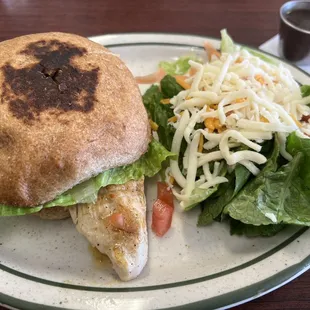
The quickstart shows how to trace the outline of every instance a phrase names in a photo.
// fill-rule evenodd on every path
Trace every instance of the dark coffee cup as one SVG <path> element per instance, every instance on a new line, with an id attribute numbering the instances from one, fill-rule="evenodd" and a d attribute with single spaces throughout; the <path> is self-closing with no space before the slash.
<path id="1" fill-rule="evenodd" d="M 310 64 L 310 1 L 289 1 L 282 6 L 280 10 L 280 15 L 281 19 L 280 26 L 280 55 L 286 59 L 292 62 L 298 62 L 298 64 Z"/>

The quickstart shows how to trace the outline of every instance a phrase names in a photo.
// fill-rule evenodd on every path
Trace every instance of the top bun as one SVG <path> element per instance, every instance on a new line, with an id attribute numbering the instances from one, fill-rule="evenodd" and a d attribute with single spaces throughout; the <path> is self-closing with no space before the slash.
<path id="1" fill-rule="evenodd" d="M 107 169 L 132 163 L 137 160 L 147 149 L 150 137 L 147 114 L 143 105 L 139 89 L 131 73 L 121 60 L 104 47 L 85 38 L 76 35 L 63 33 L 42 33 L 23 36 L 0 43 L 0 204 L 25 207 L 39 205 L 48 201 L 79 183 Z"/>

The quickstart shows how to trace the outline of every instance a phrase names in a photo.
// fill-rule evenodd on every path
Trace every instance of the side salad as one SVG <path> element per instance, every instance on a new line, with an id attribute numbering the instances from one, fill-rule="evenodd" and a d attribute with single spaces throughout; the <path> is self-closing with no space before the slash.
<path id="1" fill-rule="evenodd" d="M 221 34 L 222 38 L 220 52 L 206 42 L 205 47 L 209 59 L 205 64 L 197 57 L 188 56 L 180 57 L 176 62 L 160 62 L 158 72 L 145 77 L 136 77 L 139 83 L 154 83 L 145 93 L 143 97 L 144 104 L 148 112 L 154 137 L 170 151 L 177 154 L 177 158 L 171 158 L 164 175 L 167 191 L 171 191 L 179 202 L 182 209 L 187 211 L 195 207 L 201 207 L 198 225 L 204 226 L 216 221 L 230 221 L 231 234 L 251 236 L 272 236 L 290 224 L 310 226 L 310 122 L 310 85 L 298 85 L 288 69 L 281 63 L 263 54 L 235 44 L 226 31 L 222 29 Z M 171 221 L 171 211 L 167 222 Z"/>

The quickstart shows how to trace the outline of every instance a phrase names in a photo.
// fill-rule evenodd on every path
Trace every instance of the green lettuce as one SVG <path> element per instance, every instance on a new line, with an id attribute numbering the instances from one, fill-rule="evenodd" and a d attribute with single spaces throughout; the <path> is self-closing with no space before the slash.
<path id="1" fill-rule="evenodd" d="M 167 62 L 169 61 L 162 61 L 159 63 L 159 67 L 163 69 L 167 74 L 172 75 L 182 75 L 186 73 L 187 73 L 190 68 L 189 60 L 197 61 L 200 62 L 200 60 L 195 56 L 181 56 L 183 57 L 179 57 L 176 61 Z"/>
<path id="2" fill-rule="evenodd" d="M 123 184 L 131 180 L 137 180 L 144 176 L 151 177 L 160 171 L 163 160 L 164 161 L 169 157 L 173 156 L 173 154 L 165 149 L 160 143 L 153 139 L 149 145 L 148 151 L 138 160 L 132 164 L 107 170 L 92 178 L 82 183 L 77 185 L 56 198 L 56 199 L 43 205 L 30 208 L 24 208 L 0 205 L 0 216 L 10 216 L 23 215 L 37 212 L 44 208 L 48 208 L 56 206 L 61 206 L 65 207 L 79 203 L 88 203 L 95 202 L 100 188 L 113 184 Z"/>
<path id="3" fill-rule="evenodd" d="M 223 184 L 218 184 L 210 188 L 206 189 L 195 188 L 192 193 L 189 200 L 184 203 L 184 210 L 186 211 L 190 210 L 205 200 L 218 191 L 219 186 Z M 227 165 L 225 164 L 222 169 L 220 173 L 220 176 L 226 176 L 227 172 Z M 201 174 L 197 170 L 197 175 Z M 225 184 L 227 183 L 222 183 Z"/>
<path id="4" fill-rule="evenodd" d="M 195 207 L 200 203 L 205 200 L 218 190 L 218 186 L 220 185 L 217 185 L 207 189 L 203 189 L 195 188 L 192 193 L 189 200 L 184 203 L 184 210 L 186 211 L 190 210 Z"/>
<path id="5" fill-rule="evenodd" d="M 280 156 L 278 144 L 276 142 L 272 155 L 259 175 L 247 184 L 237 197 L 230 202 L 225 208 L 223 212 L 227 214 L 231 217 L 244 223 L 257 226 L 261 225 L 280 224 L 285 224 L 310 225 L 310 206 L 309 168 L 307 168 L 307 161 L 304 157 L 308 156 L 309 144 L 309 140 L 298 138 L 294 132 L 289 138 L 287 150 L 294 156 L 292 161 L 280 167 L 278 165 Z"/>
<path id="6" fill-rule="evenodd" d="M 242 222 L 231 219 L 230 222 L 230 231 L 231 235 L 244 235 L 247 237 L 270 237 L 275 235 L 286 227 L 286 225 L 284 224 L 270 225 L 264 225 L 256 226 L 242 223 Z"/>
<path id="7" fill-rule="evenodd" d="M 212 197 L 206 200 L 203 206 L 203 209 L 198 219 L 198 226 L 205 226 L 210 224 L 221 215 L 224 208 L 237 194 L 243 187 L 248 180 L 251 174 L 248 169 L 241 165 L 237 163 L 235 170 L 230 174 L 226 175 L 228 182 L 221 184 L 220 185 L 216 193 L 216 197 Z"/>
<path id="8" fill-rule="evenodd" d="M 310 96 L 310 85 L 304 85 L 300 87 L 301 89 L 302 97 L 305 97 Z"/>
<path id="9" fill-rule="evenodd" d="M 221 30 L 221 44 L 220 46 L 221 52 L 226 53 L 232 53 L 236 51 L 236 45 L 225 29 Z M 258 57 L 264 61 L 268 63 L 274 64 L 278 64 L 278 61 L 275 59 L 270 57 L 264 53 L 258 51 L 247 47 L 245 46 L 241 46 L 242 49 L 246 50 L 252 54 L 254 56 Z"/>
<path id="10" fill-rule="evenodd" d="M 152 85 L 146 92 L 143 96 L 143 102 L 149 116 L 153 121 L 157 123 L 158 127 L 157 133 L 159 138 L 160 143 L 167 149 L 171 150 L 172 141 L 175 132 L 175 128 L 170 124 L 168 124 L 168 119 L 174 115 L 170 104 L 161 104 L 159 100 L 163 99 L 163 95 L 160 89 L 157 85 Z"/>
<path id="11" fill-rule="evenodd" d="M 251 176 L 251 173 L 247 168 L 240 164 L 237 164 L 235 170 L 235 185 L 233 195 L 233 197 L 241 190 Z"/>
<path id="12" fill-rule="evenodd" d="M 305 187 L 310 189 L 310 164 L 309 166 L 310 160 L 310 139 L 305 139 L 300 137 L 294 132 L 288 136 L 287 141 L 287 150 L 292 156 L 296 156 L 299 152 L 303 154 L 303 160 L 301 163 L 300 172 L 300 176 L 303 181 L 303 183 Z"/>
<path id="13" fill-rule="evenodd" d="M 177 95 L 178 95 L 178 93 L 184 90 L 182 86 L 179 85 L 174 77 L 170 75 L 166 75 L 160 82 L 161 90 L 162 93 L 164 98 L 172 98 Z"/>
<path id="14" fill-rule="evenodd" d="M 147 90 L 143 96 L 143 102 L 149 116 L 153 121 L 157 123 L 158 127 L 157 133 L 160 142 L 166 149 L 170 150 L 171 148 L 173 138 L 175 133 L 175 129 L 172 125 L 168 123 L 168 119 L 174 116 L 171 104 L 162 104 L 160 101 L 164 98 L 171 98 L 175 96 L 184 89 L 176 82 L 175 78 L 167 74 L 161 81 L 160 86 L 153 85 Z"/>
<path id="15" fill-rule="evenodd" d="M 226 29 L 222 29 L 221 32 L 221 42 L 220 49 L 222 53 L 232 53 L 236 50 L 236 46 L 235 46 L 234 42 L 227 32 L 227 30 Z"/>

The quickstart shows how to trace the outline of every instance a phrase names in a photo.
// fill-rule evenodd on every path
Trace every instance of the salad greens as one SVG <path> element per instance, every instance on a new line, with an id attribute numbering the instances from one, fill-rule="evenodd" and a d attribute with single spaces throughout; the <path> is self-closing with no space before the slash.
<path id="1" fill-rule="evenodd" d="M 237 164 L 237 165 L 234 171 L 226 176 L 228 182 L 220 184 L 219 188 L 215 196 L 217 197 L 206 200 L 203 205 L 203 210 L 200 215 L 198 219 L 198 226 L 204 226 L 210 224 L 213 220 L 217 220 L 222 213 L 224 208 L 237 194 L 242 188 L 248 180 L 251 174 L 243 165 Z"/>
<path id="2" fill-rule="evenodd" d="M 157 85 L 152 85 L 146 92 L 143 97 L 143 102 L 146 108 L 150 118 L 159 126 L 157 131 L 159 138 L 160 143 L 167 149 L 171 149 L 172 140 L 174 135 L 175 131 L 174 127 L 168 124 L 168 119 L 174 115 L 169 105 L 162 104 L 159 102 L 163 99 L 163 95 L 160 89 Z"/>
<path id="3" fill-rule="evenodd" d="M 259 225 L 277 224 L 282 223 L 304 225 L 310 226 L 310 210 L 309 206 L 310 200 L 309 192 L 303 185 L 300 176 L 300 169 L 302 158 L 302 153 L 297 154 L 292 161 L 278 169 L 272 158 L 270 165 L 267 165 L 257 177 L 253 179 L 235 199 L 225 207 L 224 212 L 228 214 L 233 218 L 241 221 L 246 224 Z"/>
<path id="4" fill-rule="evenodd" d="M 236 49 L 237 47 L 232 39 L 227 32 L 226 29 L 222 29 L 224 30 L 221 30 L 221 44 L 220 48 L 221 52 L 226 53 L 233 53 Z M 252 49 L 242 45 L 242 49 L 244 49 L 251 53 L 253 55 L 259 58 L 268 63 L 275 64 L 279 63 L 278 62 L 275 58 L 268 57 L 266 54 L 262 53 L 257 50 Z"/>
<path id="5" fill-rule="evenodd" d="M 232 39 L 228 34 L 226 29 L 222 29 L 220 33 L 221 33 L 221 42 L 220 49 L 222 53 L 233 53 L 236 49 L 236 47 Z"/>
<path id="6" fill-rule="evenodd" d="M 99 189 L 108 185 L 115 184 L 123 184 L 131 180 L 137 180 L 144 176 L 151 177 L 160 171 L 162 162 L 174 155 L 165 149 L 160 143 L 153 139 L 149 145 L 148 151 L 137 161 L 129 165 L 115 168 L 105 171 L 94 177 L 74 187 L 56 198 L 52 201 L 40 206 L 29 208 L 22 208 L 0 205 L 0 216 L 10 216 L 23 215 L 37 212 L 44 208 L 48 208 L 56 206 L 64 206 L 62 207 L 73 205 L 79 203 L 88 203 L 96 201 Z"/>
<path id="7" fill-rule="evenodd" d="M 310 96 L 310 85 L 302 85 L 301 88 L 301 92 L 303 97 L 305 97 Z"/>
<path id="8" fill-rule="evenodd" d="M 199 204 L 200 202 L 204 201 L 208 198 L 213 194 L 217 192 L 220 185 L 219 183 L 217 186 L 211 187 L 207 189 L 203 189 L 195 188 L 193 191 L 189 201 L 186 202 L 184 206 L 185 211 L 187 211 L 193 208 Z M 224 165 L 220 174 L 222 176 L 226 175 L 227 170 L 227 166 L 225 165 Z"/>
<path id="9" fill-rule="evenodd" d="M 159 68 L 161 68 L 169 75 L 182 75 L 186 73 L 190 68 L 189 60 L 200 61 L 198 58 L 198 57 L 192 55 L 190 56 L 184 56 L 180 57 L 175 61 L 167 62 L 169 61 L 161 61 L 159 64 Z"/>
<path id="10" fill-rule="evenodd" d="M 305 187 L 310 188 L 310 167 L 309 163 L 310 157 L 310 139 L 304 139 L 300 137 L 295 133 L 293 133 L 288 137 L 287 142 L 287 151 L 293 156 L 297 156 L 299 152 L 300 153 L 303 154 L 303 159 L 300 166 L 300 177 L 302 178 L 303 184 Z"/>
<path id="11" fill-rule="evenodd" d="M 284 224 L 270 225 L 265 225 L 257 226 L 245 224 L 239 221 L 232 219 L 231 218 L 230 223 L 230 231 L 231 235 L 244 235 L 248 237 L 256 237 L 260 236 L 265 237 L 270 237 L 275 235 L 286 227 L 286 225 Z"/>
<path id="12" fill-rule="evenodd" d="M 161 81 L 160 83 L 162 95 L 163 95 L 163 98 L 172 98 L 177 95 L 180 91 L 184 90 L 182 86 L 179 85 L 174 77 L 170 75 L 166 75 Z"/>
<path id="13" fill-rule="evenodd" d="M 281 156 L 278 136 L 274 135 L 273 139 L 262 144 L 261 153 L 267 158 L 267 162 L 259 167 L 261 172 L 255 177 L 242 165 L 237 164 L 232 171 L 227 170 L 227 165 L 221 175 L 227 178 L 228 182 L 219 184 L 206 190 L 196 188 L 184 207 L 186 211 L 200 204 L 202 210 L 198 220 L 198 225 L 208 225 L 214 221 L 229 221 L 231 235 L 244 235 L 250 237 L 262 236 L 267 237 L 272 236 L 279 232 L 289 224 L 310 226 L 310 139 L 304 139 L 294 132 L 288 136 L 286 150 L 294 158 L 289 162 Z M 174 63 L 162 62 L 158 65 L 168 73 L 161 82 L 159 87 L 154 85 L 143 95 L 143 101 L 151 119 L 159 125 L 158 133 L 159 141 L 170 150 L 175 131 L 174 127 L 168 123 L 168 119 L 174 115 L 170 104 L 160 104 L 162 98 L 171 98 L 183 90 L 172 75 L 186 73 L 189 69 L 188 58 L 182 57 Z M 220 48 L 222 52 L 231 53 L 238 49 L 224 28 L 221 32 L 222 39 Z M 249 52 L 267 62 L 275 64 L 277 61 L 257 51 L 241 46 Z M 301 92 L 303 97 L 310 96 L 310 85 L 302 85 Z M 179 155 L 181 159 L 184 149 L 184 145 Z M 182 172 L 183 166 L 179 159 L 179 165 Z"/>

